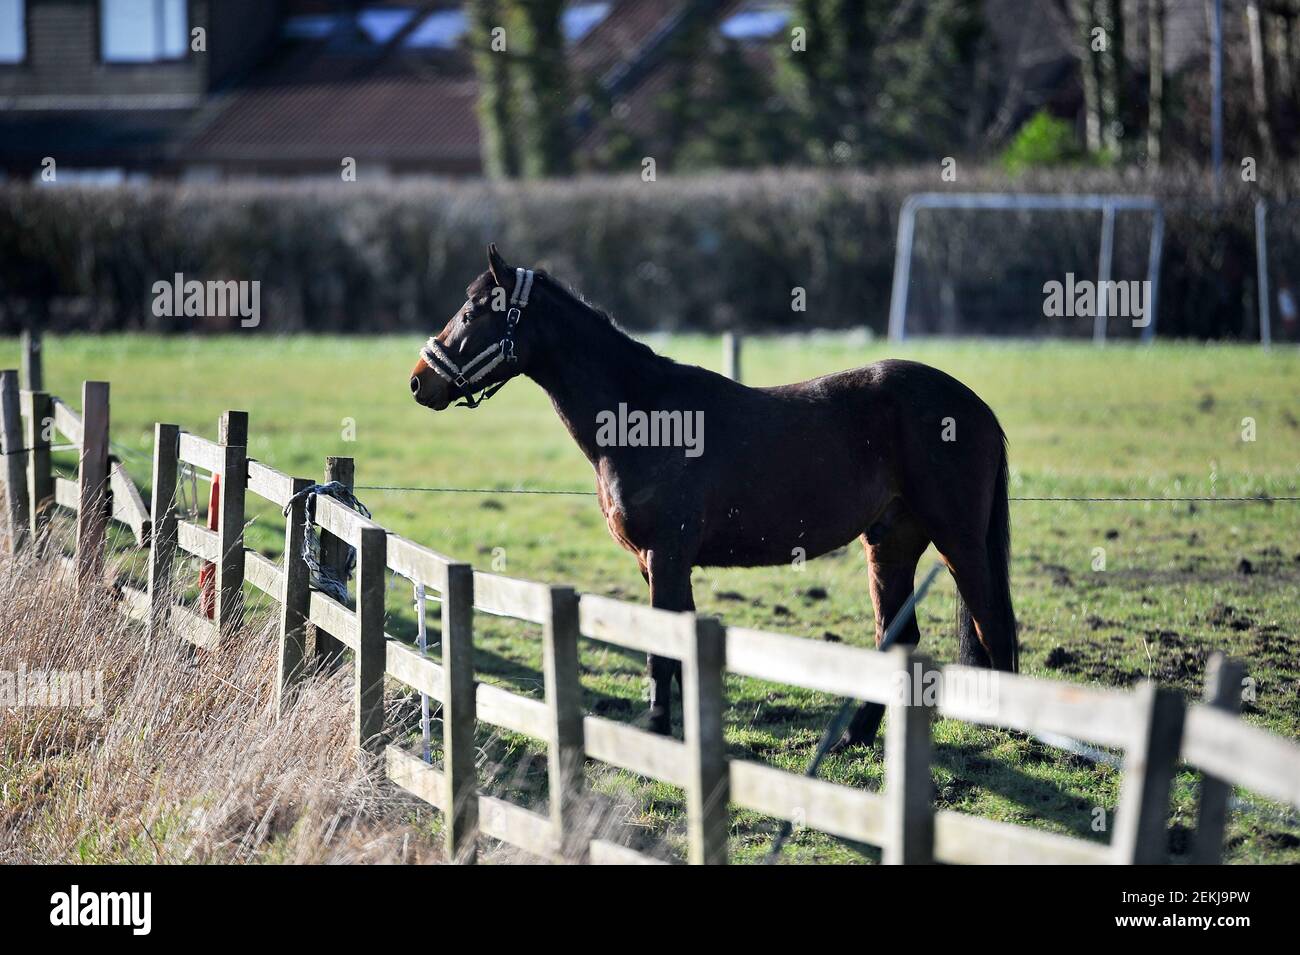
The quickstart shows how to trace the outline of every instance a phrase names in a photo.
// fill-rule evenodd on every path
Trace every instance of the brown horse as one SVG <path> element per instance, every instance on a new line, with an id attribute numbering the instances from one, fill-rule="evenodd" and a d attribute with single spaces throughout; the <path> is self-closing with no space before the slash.
<path id="1" fill-rule="evenodd" d="M 600 505 L 613 538 L 636 556 L 655 607 L 677 611 L 694 610 L 690 571 L 696 566 L 760 566 L 785 564 L 827 553 L 860 537 L 867 554 L 877 641 L 911 593 L 918 560 L 932 541 L 955 578 L 960 597 L 958 633 L 961 662 L 1012 671 L 1017 668 L 1016 627 L 1008 579 L 1009 525 L 1005 437 L 993 413 L 971 390 L 939 370 L 914 362 L 890 360 L 792 385 L 753 389 L 702 368 L 675 363 L 625 335 L 604 315 L 542 273 L 510 268 L 491 245 L 488 269 L 467 288 L 467 302 L 423 349 L 409 384 L 417 402 L 439 411 L 458 399 L 472 408 L 517 374 L 526 374 L 548 393 L 558 414 L 595 470 Z M 681 663 L 651 656 L 649 725 L 656 733 L 671 731 L 671 682 Z M 881 706 L 861 707 L 840 744 L 871 742 L 880 723 Z M 899 640 L 914 645 L 921 637 L 913 616 Z"/>

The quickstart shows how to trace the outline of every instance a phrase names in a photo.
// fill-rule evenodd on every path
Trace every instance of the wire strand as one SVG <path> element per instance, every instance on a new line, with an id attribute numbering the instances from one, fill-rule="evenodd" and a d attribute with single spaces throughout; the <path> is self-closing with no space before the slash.
<path id="1" fill-rule="evenodd" d="M 61 445 L 43 445 L 32 447 L 26 447 L 0 451 L 0 457 L 10 456 L 27 453 L 38 450 L 43 450 L 51 452 L 57 452 L 69 450 L 79 450 L 81 446 L 74 444 L 65 444 Z"/>
<path id="2" fill-rule="evenodd" d="M 1013 496 L 1008 499 L 1013 502 L 1076 503 L 1235 503 L 1269 504 L 1282 502 L 1289 503 L 1300 502 L 1300 496 L 1280 496 L 1258 495 L 1254 496 L 1183 496 L 1161 497 L 1139 496 Z M 481 494 L 486 495 L 521 494 L 570 496 L 596 496 L 596 491 L 569 489 L 495 488 L 476 488 L 441 486 L 359 485 L 355 486 L 357 490 L 408 492 Z"/>

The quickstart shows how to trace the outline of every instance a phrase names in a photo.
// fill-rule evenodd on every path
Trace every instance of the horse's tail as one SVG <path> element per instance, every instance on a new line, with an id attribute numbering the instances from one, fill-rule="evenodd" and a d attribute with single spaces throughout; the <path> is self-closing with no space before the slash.
<path id="1" fill-rule="evenodd" d="M 998 430 L 1000 438 L 998 472 L 995 480 L 994 495 L 986 536 L 988 565 L 992 580 L 995 625 L 1004 639 L 1009 639 L 1013 672 L 1018 672 L 1018 649 L 1017 628 L 1011 595 L 1009 569 L 1010 557 L 1010 521 L 1008 491 L 1009 474 L 1005 435 Z M 991 663 L 988 654 L 978 638 L 971 613 L 958 593 L 957 600 L 957 625 L 959 649 L 959 660 L 962 664 L 989 667 Z"/>

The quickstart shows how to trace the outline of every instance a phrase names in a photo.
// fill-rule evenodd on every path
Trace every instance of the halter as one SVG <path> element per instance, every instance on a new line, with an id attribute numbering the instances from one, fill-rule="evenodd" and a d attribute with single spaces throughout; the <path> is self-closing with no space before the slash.
<path id="1" fill-rule="evenodd" d="M 515 284 L 506 318 L 507 325 L 503 339 L 486 348 L 462 366 L 458 366 L 435 336 L 430 337 L 420 352 L 421 359 L 436 373 L 451 385 L 463 391 L 462 400 L 456 404 L 473 409 L 492 396 L 506 384 L 507 379 L 486 388 L 477 399 L 472 394 L 474 385 L 486 377 L 502 362 L 516 362 L 514 331 L 528 302 L 534 278 L 534 271 L 517 267 Z"/>

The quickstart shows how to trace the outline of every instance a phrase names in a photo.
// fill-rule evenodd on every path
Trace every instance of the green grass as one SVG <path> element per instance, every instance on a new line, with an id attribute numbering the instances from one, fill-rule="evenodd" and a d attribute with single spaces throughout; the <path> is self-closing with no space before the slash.
<path id="1" fill-rule="evenodd" d="M 959 377 L 990 402 L 1010 437 L 1013 496 L 1300 495 L 1300 354 L 1290 349 L 1162 344 L 1150 349 L 1052 344 L 918 343 L 905 346 L 816 338 L 747 341 L 743 367 L 750 384 L 787 382 L 893 355 L 926 361 Z M 538 388 L 525 379 L 512 383 L 484 409 L 432 414 L 409 400 L 406 383 L 420 341 L 410 338 L 279 338 L 253 335 L 201 339 L 130 336 L 52 338 L 46 348 L 46 386 L 77 405 L 82 378 L 111 380 L 113 435 L 140 484 L 147 483 L 153 421 L 166 420 L 211 437 L 223 408 L 250 412 L 250 454 L 294 475 L 318 476 L 326 454 L 355 456 L 358 484 L 591 490 L 593 475 Z M 1292 739 L 1300 737 L 1300 504 L 1013 503 L 1013 579 L 1026 673 L 1117 686 L 1150 677 L 1198 696 L 1207 653 L 1219 648 L 1246 660 L 1255 683 L 1246 718 Z M 647 597 L 634 560 L 611 541 L 592 497 L 368 491 L 358 493 L 383 525 L 479 567 L 644 602 Z M 1114 809 L 1118 775 L 1016 735 L 942 720 L 937 726 L 935 778 L 940 806 L 1095 839 L 1093 808 Z M 863 559 L 856 544 L 804 567 L 694 572 L 698 608 L 733 623 L 865 646 L 871 643 L 872 620 Z M 728 740 L 732 753 L 801 772 L 838 701 L 825 695 L 728 677 Z M 537 695 L 541 675 L 537 628 L 480 615 L 475 621 L 480 677 Z M 582 648 L 590 710 L 631 721 L 642 709 L 642 660 L 591 642 Z M 1300 829 L 1266 807 L 1232 816 L 1228 856 L 1235 861 L 1300 861 Z M 611 772 L 598 774 L 597 787 L 632 798 L 649 838 L 680 842 L 682 799 L 676 790 Z M 545 792 L 535 746 L 506 736 L 492 740 L 486 752 L 520 799 Z M 954 659 L 952 582 L 945 576 L 920 609 L 924 649 L 943 662 Z M 878 854 L 804 829 L 786 850 L 790 861 L 858 861 Z M 825 778 L 856 786 L 881 786 L 879 747 L 828 759 Z M 733 810 L 734 854 L 743 861 L 760 858 L 775 826 L 771 819 Z M 653 341 L 656 348 L 682 360 L 717 367 L 721 350 L 714 338 L 684 337 Z M 1179 850 L 1195 820 L 1195 778 L 1184 771 L 1175 786 L 1173 846 Z M 271 554 L 277 552 L 283 525 L 273 508 L 254 508 L 250 543 Z M 410 636 L 409 592 L 396 582 L 390 592 L 390 631 Z M 16 342 L 0 341 L 0 367 L 16 365 Z M 1256 441 L 1241 440 L 1246 417 L 1255 421 Z M 1106 569 L 1093 570 L 1101 547 Z"/>

